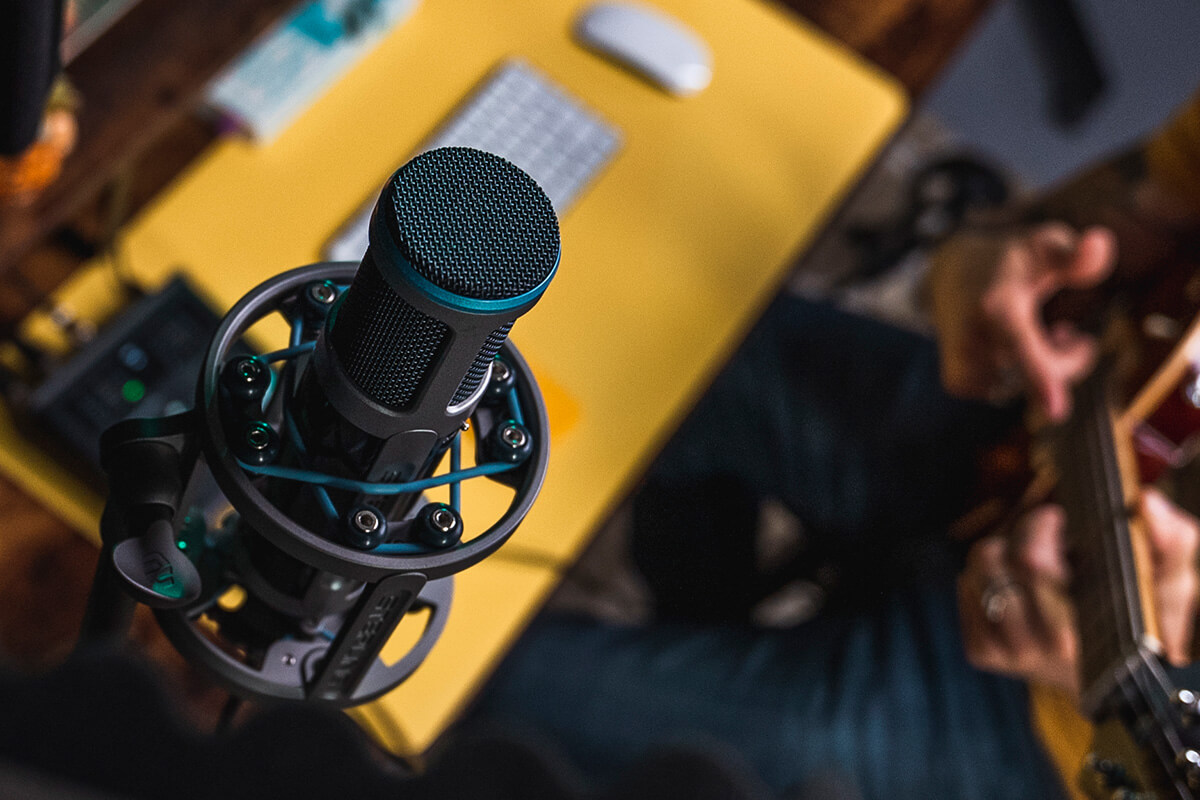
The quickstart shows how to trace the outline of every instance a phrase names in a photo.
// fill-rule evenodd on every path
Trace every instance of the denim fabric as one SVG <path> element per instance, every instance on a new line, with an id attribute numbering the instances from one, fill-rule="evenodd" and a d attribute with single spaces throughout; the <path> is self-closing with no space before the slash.
<path id="1" fill-rule="evenodd" d="M 833 551 L 857 555 L 899 541 L 940 539 L 946 524 L 960 514 L 973 483 L 978 452 L 1018 419 L 1014 411 L 951 398 L 940 388 L 937 348 L 929 339 L 822 304 L 784 296 L 772 305 L 655 463 L 649 484 L 684 486 L 713 475 L 739 482 L 743 490 L 779 499 L 801 518 L 808 534 Z"/>
<path id="2" fill-rule="evenodd" d="M 948 398 L 939 386 L 936 346 L 924 338 L 820 304 L 784 296 L 774 303 L 659 458 L 635 502 L 634 558 L 656 595 L 662 617 L 646 629 L 617 628 L 587 619 L 539 619 L 506 660 L 475 710 L 476 716 L 520 724 L 553 736 L 592 777 L 606 781 L 648 749 L 681 738 L 719 743 L 736 751 L 777 791 L 788 791 L 829 777 L 864 798 L 1054 798 L 1062 789 L 1030 730 L 1026 692 L 1020 683 L 975 671 L 963 657 L 952 581 L 962 555 L 944 537 L 945 526 L 964 509 L 979 453 L 1015 420 L 1014 412 Z M 790 630 L 761 630 L 744 623 L 749 609 L 772 585 L 756 568 L 753 537 L 760 501 L 778 499 L 801 520 L 811 559 L 841 567 L 840 590 L 818 618 Z"/>
<path id="3" fill-rule="evenodd" d="M 830 779 L 867 800 L 950 798 L 965 800 L 1045 800 L 1061 796 L 1058 779 L 1031 734 L 1026 691 L 1020 683 L 974 670 L 964 661 L 951 591 L 944 587 L 901 594 L 874 612 L 824 615 L 791 631 L 755 630 L 746 626 L 668 621 L 651 627 L 621 628 L 588 619 L 550 617 L 537 621 L 491 683 L 474 715 L 540 734 L 553 741 L 588 776 L 602 786 L 654 748 L 668 745 L 731 748 L 774 790 L 806 797 L 805 784 Z"/>

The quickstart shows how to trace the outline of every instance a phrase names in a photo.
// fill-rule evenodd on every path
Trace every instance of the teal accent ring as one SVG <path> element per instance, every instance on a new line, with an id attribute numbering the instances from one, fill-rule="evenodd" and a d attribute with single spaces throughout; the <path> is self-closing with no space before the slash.
<path id="1" fill-rule="evenodd" d="M 498 300 L 488 300 L 463 297 L 440 287 L 419 273 L 393 244 L 392 253 L 394 260 L 386 266 L 396 269 L 400 277 L 431 300 L 449 309 L 467 313 L 484 314 L 498 314 L 518 309 L 537 300 L 544 292 L 557 272 L 561 259 L 561 249 L 557 255 L 554 265 L 545 279 L 532 289 L 515 297 Z"/>
<path id="2" fill-rule="evenodd" d="M 395 242 L 390 227 L 380 218 L 377 211 L 372 214 L 370 224 L 373 234 L 372 247 L 386 251 L 388 264 L 376 262 L 382 276 L 386 282 L 391 272 L 431 300 L 450 310 L 476 314 L 499 314 L 517 309 L 537 300 L 544 292 L 555 275 L 561 261 L 561 246 L 556 254 L 555 262 L 545 279 L 532 289 L 515 297 L 501 300 L 486 300 L 463 297 L 437 285 L 419 273 Z M 386 242 L 382 249 L 375 242 Z M 375 233 L 377 225 L 380 231 Z"/>

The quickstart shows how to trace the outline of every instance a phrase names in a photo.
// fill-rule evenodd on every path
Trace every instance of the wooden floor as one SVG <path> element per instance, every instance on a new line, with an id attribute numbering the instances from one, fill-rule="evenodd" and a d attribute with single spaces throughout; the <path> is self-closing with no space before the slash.
<path id="1" fill-rule="evenodd" d="M 39 668 L 53 664 L 69 652 L 75 640 L 98 552 L 47 510 L 0 476 L 0 657 L 24 668 Z M 898 78 L 917 98 L 939 73 L 991 0 L 789 0 L 785 3 Z M 210 135 L 196 118 L 183 113 L 139 155 L 145 171 L 162 183 L 208 143 Z M 178 678 L 177 683 L 194 701 L 193 710 L 206 724 L 212 721 L 225 695 L 189 671 L 158 632 L 149 614 L 141 614 L 135 627 L 135 638 L 140 646 Z M 21 284 L 28 298 L 22 305 L 0 304 L 0 314 L 12 318 L 69 273 L 70 259 L 57 258 L 54 275 L 45 274 L 46 255 L 33 255 L 0 278 L 0 285 Z"/>

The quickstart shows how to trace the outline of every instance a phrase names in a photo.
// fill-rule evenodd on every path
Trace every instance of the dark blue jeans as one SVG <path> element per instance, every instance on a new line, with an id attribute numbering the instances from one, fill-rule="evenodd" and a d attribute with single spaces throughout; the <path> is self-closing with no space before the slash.
<path id="1" fill-rule="evenodd" d="M 1013 421 L 1013 412 L 949 398 L 939 386 L 935 345 L 926 339 L 820 304 L 782 297 L 772 306 L 659 459 L 635 502 L 637 522 L 631 550 L 662 608 L 661 619 L 645 628 L 621 628 L 586 619 L 547 616 L 537 621 L 503 664 L 478 704 L 475 716 L 532 728 L 557 741 L 580 767 L 599 781 L 609 780 L 653 747 L 685 741 L 716 743 L 745 761 L 776 791 L 794 791 L 815 780 L 832 781 L 865 798 L 1038 798 L 1061 797 L 1061 785 L 1031 732 L 1026 691 L 1020 683 L 974 670 L 964 659 L 953 582 L 962 555 L 942 534 L 969 494 L 978 454 Z M 836 566 L 843 578 L 820 616 L 788 630 L 759 630 L 745 623 L 745 611 L 779 581 L 755 570 L 752 538 L 758 503 L 768 497 L 784 503 L 802 522 L 809 558 Z"/>

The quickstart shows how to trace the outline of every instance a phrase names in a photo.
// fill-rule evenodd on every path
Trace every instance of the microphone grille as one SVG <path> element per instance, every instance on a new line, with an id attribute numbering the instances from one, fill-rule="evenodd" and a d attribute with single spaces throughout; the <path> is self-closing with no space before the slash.
<path id="1" fill-rule="evenodd" d="M 394 213 L 384 215 L 396 245 L 418 274 L 445 291 L 476 300 L 503 300 L 517 297 L 538 287 L 552 274 L 558 259 L 559 237 L 557 218 L 546 194 L 529 175 L 499 156 L 469 148 L 451 147 L 428 151 L 412 159 L 395 174 L 381 202 L 381 214 L 389 206 Z"/>
<path id="2" fill-rule="evenodd" d="M 349 321 L 331 326 L 329 335 L 346 373 L 359 388 L 375 401 L 393 410 L 402 410 L 409 406 L 420 389 L 450 333 L 448 325 L 419 311 L 393 291 L 375 269 L 360 269 L 338 315 L 339 320 Z"/>

